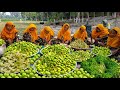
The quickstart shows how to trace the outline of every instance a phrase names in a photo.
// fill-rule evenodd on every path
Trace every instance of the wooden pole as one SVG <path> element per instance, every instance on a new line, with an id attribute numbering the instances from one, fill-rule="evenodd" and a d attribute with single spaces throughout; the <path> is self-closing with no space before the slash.
<path id="1" fill-rule="evenodd" d="M 83 12 L 81 12 L 82 16 L 82 24 L 83 22 Z"/>
<path id="2" fill-rule="evenodd" d="M 94 19 L 95 17 L 95 11 L 94 13 Z M 95 24 L 95 18 L 94 20 L 94 26 Z"/>
<path id="3" fill-rule="evenodd" d="M 111 16 L 109 14 L 111 13 L 107 12 L 107 17 Z"/>
<path id="4" fill-rule="evenodd" d="M 117 15 L 115 11 L 115 26 L 117 26 Z"/>

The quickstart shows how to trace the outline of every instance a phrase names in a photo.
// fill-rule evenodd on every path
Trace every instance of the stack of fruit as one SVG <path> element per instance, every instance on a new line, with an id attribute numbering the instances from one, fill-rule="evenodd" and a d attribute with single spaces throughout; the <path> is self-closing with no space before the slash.
<path id="1" fill-rule="evenodd" d="M 37 45 L 30 42 L 21 41 L 23 42 L 18 42 L 14 43 L 11 45 L 7 47 L 6 52 L 13 51 L 11 50 L 21 51 L 19 52 L 24 53 L 28 55 L 28 56 L 32 56 L 33 54 L 37 53 L 39 48 L 41 48 L 41 46 L 37 46 Z"/>
<path id="2" fill-rule="evenodd" d="M 42 56 L 41 59 L 36 62 L 35 65 L 36 70 L 41 74 L 49 76 L 50 75 L 59 75 L 57 76 L 62 75 L 63 75 L 73 71 L 76 67 L 76 62 L 73 60 L 72 59 L 70 56 L 71 55 L 64 54 L 66 55 L 62 55 L 60 56 L 53 53 L 49 53 L 47 54 Z"/>
<path id="3" fill-rule="evenodd" d="M 6 52 L 0 60 L 0 72 L 5 73 L 17 73 L 21 71 L 19 70 L 25 70 L 23 69 L 29 68 L 30 64 L 29 61 L 29 57 L 28 59 L 26 54 L 19 53 L 21 52 L 15 51 L 14 50 L 10 52 Z"/>
<path id="4" fill-rule="evenodd" d="M 5 41 L 2 39 L 0 39 L 0 45 L 1 47 L 4 43 L 5 45 Z"/>
<path id="5" fill-rule="evenodd" d="M 25 70 L 22 70 L 18 73 L 0 73 L 0 78 L 41 78 L 41 76 L 40 76 L 35 72 L 37 71 L 34 71 L 31 67 Z"/>
<path id="6" fill-rule="evenodd" d="M 87 60 L 91 58 L 92 57 L 94 56 L 89 52 L 91 51 L 88 50 L 84 51 L 82 50 L 80 51 L 75 51 L 71 52 L 71 56 L 75 58 L 73 59 L 78 62 L 86 61 Z"/>
<path id="7" fill-rule="evenodd" d="M 19 52 L 27 55 L 27 57 L 28 57 L 35 56 L 30 59 L 31 64 L 33 64 L 35 60 L 39 58 L 39 54 L 37 54 L 39 50 L 39 48 L 40 50 L 42 46 L 39 46 L 30 42 L 21 41 L 23 42 L 18 42 L 11 44 L 13 45 L 8 46 L 6 50 L 5 49 L 5 53 L 8 52 L 10 52 L 14 50 L 15 51 L 19 51 Z"/>
<path id="8" fill-rule="evenodd" d="M 42 54 L 48 54 L 50 52 L 55 52 L 53 53 L 57 54 L 61 55 L 70 53 L 70 49 L 66 47 L 65 46 L 64 44 L 58 45 L 60 44 L 56 44 L 54 45 L 50 46 L 52 45 L 47 45 L 45 48 L 41 49 Z"/>
<path id="9" fill-rule="evenodd" d="M 75 69 L 74 71 L 63 76 L 64 75 L 58 75 L 60 76 L 56 75 L 47 76 L 43 76 L 40 78 L 94 78 L 96 76 L 92 75 L 90 75 L 90 74 L 86 72 L 88 71 L 86 71 L 82 68 L 78 69 Z"/>
<path id="10" fill-rule="evenodd" d="M 72 48 L 81 49 L 88 49 L 89 47 L 83 40 L 79 39 L 77 40 L 76 40 L 70 43 L 70 45 Z"/>
<path id="11" fill-rule="evenodd" d="M 110 56 L 111 54 L 111 52 L 109 48 L 103 47 L 99 46 L 101 47 L 96 46 L 91 50 L 94 55 L 99 55 L 106 56 Z"/>
<path id="12" fill-rule="evenodd" d="M 78 68 L 77 70 L 76 68 L 76 62 L 75 57 L 74 59 L 75 53 L 74 56 L 72 55 L 73 53 L 70 53 L 70 49 L 68 47 L 67 49 L 65 45 L 59 45 L 55 44 L 57 45 L 48 46 L 42 50 L 43 55 L 34 65 L 35 70 L 40 74 L 44 75 L 41 77 L 44 78 L 66 78 L 64 77 L 68 78 L 69 76 L 72 77 L 78 77 L 76 78 L 81 77 L 81 78 L 85 77 L 89 78 L 90 76 L 91 78 L 94 76 L 91 76 L 86 73 L 83 74 L 82 72 L 81 74 L 81 70 L 80 68 L 80 72 L 79 74 L 82 76 L 73 76 L 76 75 L 77 74 L 76 72 L 78 71 L 79 72 Z M 73 75 L 70 74 L 75 74 Z M 82 71 L 84 72 L 84 70 Z"/>

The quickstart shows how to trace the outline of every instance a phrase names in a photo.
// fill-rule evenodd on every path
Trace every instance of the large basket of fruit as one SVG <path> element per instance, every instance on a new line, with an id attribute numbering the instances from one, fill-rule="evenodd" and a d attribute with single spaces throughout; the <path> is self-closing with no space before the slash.
<path id="1" fill-rule="evenodd" d="M 6 52 L 9 52 L 13 50 L 20 51 L 20 52 L 28 55 L 28 57 L 34 56 L 33 55 L 38 53 L 40 51 L 38 50 L 42 48 L 42 46 L 39 46 L 30 42 L 22 41 L 20 42 L 16 42 L 7 47 Z"/>
<path id="2" fill-rule="evenodd" d="M 89 48 L 89 47 L 83 40 L 79 39 L 77 40 L 76 40 L 70 43 L 71 48 L 75 50 L 90 50 L 92 48 Z"/>
<path id="3" fill-rule="evenodd" d="M 2 39 L 0 39 L 0 57 L 3 55 L 6 48 L 6 44 L 4 40 Z"/>
<path id="4" fill-rule="evenodd" d="M 71 51 L 70 56 L 71 54 L 71 57 L 75 58 L 72 60 L 75 60 L 77 62 L 82 62 L 87 60 L 93 57 L 94 55 L 89 51 L 91 50 L 85 50 L 87 51 L 81 50 L 77 51 Z"/>
<path id="5" fill-rule="evenodd" d="M 42 48 L 40 51 L 41 54 L 50 53 L 48 52 L 53 52 L 59 54 L 63 54 L 70 53 L 70 49 L 68 48 L 63 44 L 56 44 L 54 45 L 47 45 L 47 46 Z"/>
<path id="6" fill-rule="evenodd" d="M 44 76 L 64 76 L 71 73 L 75 70 L 76 70 L 77 66 L 78 66 L 76 61 L 76 64 L 75 62 L 73 66 L 75 67 L 72 67 L 72 70 L 69 66 L 66 70 L 69 70 L 67 71 L 63 70 L 65 69 L 65 67 L 62 71 L 59 65 L 56 67 L 51 67 L 49 70 L 49 66 L 47 69 L 48 64 L 44 63 L 46 64 L 42 64 L 40 60 L 38 60 L 34 63 L 33 68 L 39 75 Z M 52 68 L 53 68 L 53 69 L 52 70 Z"/>
<path id="7" fill-rule="evenodd" d="M 70 53 L 70 49 L 63 45 L 55 44 L 57 45 L 49 45 L 41 50 L 42 55 L 39 60 L 36 61 L 33 66 L 34 66 L 34 68 L 36 71 L 37 72 L 40 74 L 49 76 L 52 75 L 52 76 L 55 75 L 59 75 L 57 76 L 61 75 L 59 76 L 64 75 L 70 73 L 74 71 L 76 67 L 76 62 L 77 61 L 73 60 L 73 58 Z"/>
<path id="8" fill-rule="evenodd" d="M 3 73 L 18 73 L 22 70 L 24 70 L 30 67 L 29 57 L 28 59 L 27 56 L 28 55 L 18 52 L 20 51 L 14 51 L 14 50 L 10 52 L 6 52 L 1 58 L 0 61 L 0 72 Z"/>
<path id="9" fill-rule="evenodd" d="M 0 39 L 0 46 L 3 46 L 1 45 L 6 44 L 4 40 L 2 39 Z"/>
<path id="10" fill-rule="evenodd" d="M 92 54 L 97 55 L 107 56 L 111 56 L 112 54 L 111 50 L 109 48 L 103 47 L 99 46 L 101 47 L 96 46 L 95 47 L 91 49 Z"/>

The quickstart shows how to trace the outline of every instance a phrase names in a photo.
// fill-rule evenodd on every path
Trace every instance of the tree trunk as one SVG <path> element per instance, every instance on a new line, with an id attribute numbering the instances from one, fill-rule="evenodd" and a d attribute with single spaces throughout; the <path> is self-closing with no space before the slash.
<path id="1" fill-rule="evenodd" d="M 89 12 L 87 12 L 87 17 L 89 21 Z"/>
<path id="2" fill-rule="evenodd" d="M 102 12 L 102 16 L 104 17 L 104 12 Z"/>
<path id="3" fill-rule="evenodd" d="M 116 12 L 114 14 L 116 19 L 117 14 L 116 16 Z"/>
<path id="4" fill-rule="evenodd" d="M 110 15 L 109 11 L 108 13 L 107 11 L 107 17 L 111 16 Z"/>
<path id="5" fill-rule="evenodd" d="M 26 11 L 25 13 L 25 22 L 26 20 Z"/>
<path id="6" fill-rule="evenodd" d="M 89 12 L 86 12 L 87 16 L 86 22 L 89 21 Z"/>
<path id="7" fill-rule="evenodd" d="M 37 11 L 36 13 L 36 17 L 35 18 L 37 22 Z"/>
<path id="8" fill-rule="evenodd" d="M 80 23 L 80 12 L 78 12 L 77 17 L 77 23 Z"/>
<path id="9" fill-rule="evenodd" d="M 81 19 L 81 14 L 79 12 L 79 24 Z"/>
<path id="10" fill-rule="evenodd" d="M 76 20 L 74 17 L 74 22 L 75 24 Z"/>
<path id="11" fill-rule="evenodd" d="M 117 16 L 116 12 L 114 13 L 115 17 L 115 26 L 117 26 Z"/>
<path id="12" fill-rule="evenodd" d="M 70 17 L 70 21 L 71 19 L 71 13 L 69 11 Z"/>
<path id="13" fill-rule="evenodd" d="M 82 23 L 84 22 L 84 18 L 83 15 L 84 17 L 84 12 L 81 12 L 82 16 Z"/>
<path id="14" fill-rule="evenodd" d="M 95 12 L 93 13 L 94 15 L 94 19 L 95 17 Z M 94 20 L 94 26 L 95 24 L 95 18 Z"/>
<path id="15" fill-rule="evenodd" d="M 101 21 L 105 20 L 104 19 L 104 12 L 102 12 L 102 17 L 103 17 Z"/>

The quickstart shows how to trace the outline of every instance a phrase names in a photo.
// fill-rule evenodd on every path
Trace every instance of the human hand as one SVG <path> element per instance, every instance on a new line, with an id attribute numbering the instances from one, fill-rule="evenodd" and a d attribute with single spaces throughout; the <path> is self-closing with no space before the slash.
<path id="1" fill-rule="evenodd" d="M 10 45 L 12 42 L 12 40 L 10 39 L 6 40 L 9 42 Z"/>

